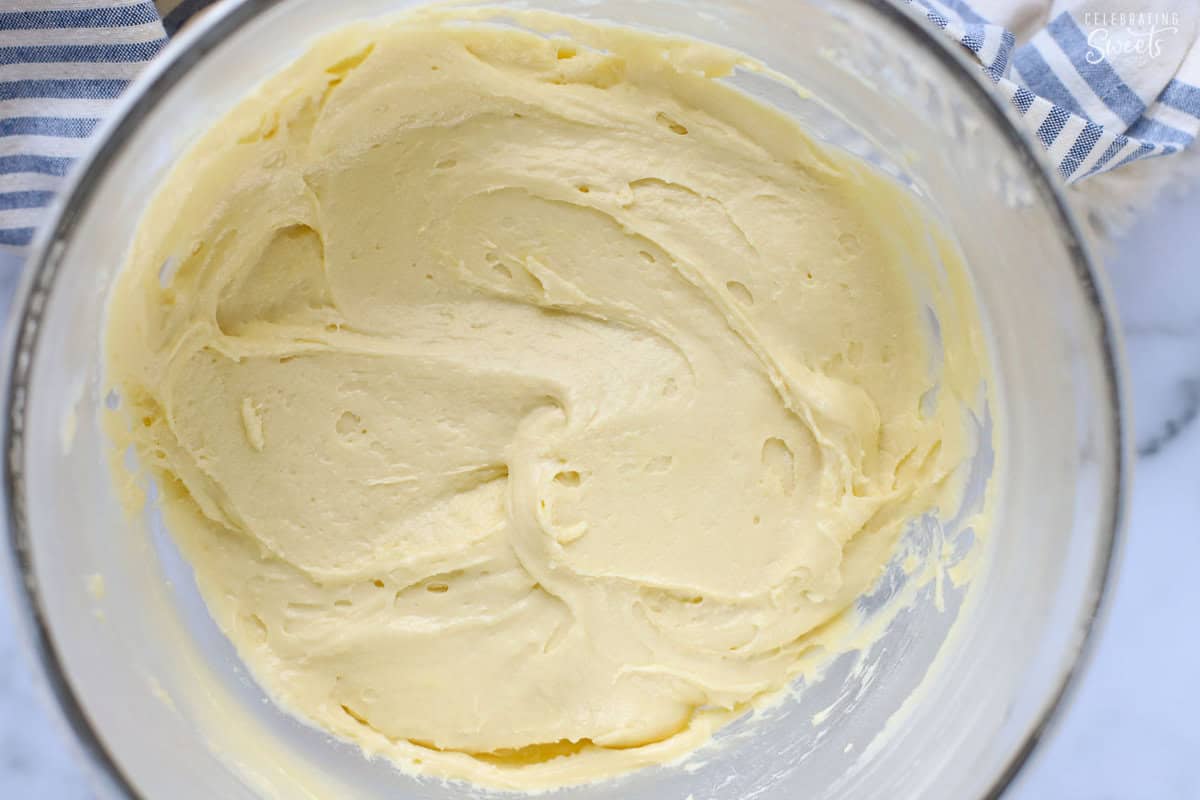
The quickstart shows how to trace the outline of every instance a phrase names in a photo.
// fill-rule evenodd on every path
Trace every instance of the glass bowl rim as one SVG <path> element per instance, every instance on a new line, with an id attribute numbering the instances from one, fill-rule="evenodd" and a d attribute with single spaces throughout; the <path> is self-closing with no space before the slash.
<path id="1" fill-rule="evenodd" d="M 170 41 L 117 101 L 36 234 L 10 307 L 5 341 L 4 390 L 0 397 L 0 439 L 4 455 L 0 480 L 1 522 L 7 530 L 4 544 L 18 612 L 43 678 L 95 777 L 118 794 L 133 800 L 142 796 L 117 761 L 84 710 L 53 639 L 43 600 L 34 574 L 30 532 L 25 511 L 23 462 L 30 365 L 39 339 L 41 317 L 71 235 L 107 170 L 154 107 L 193 67 L 238 29 L 287 0 L 232 0 L 214 8 Z M 919 11 L 901 0 L 850 0 L 856 7 L 878 15 L 917 47 L 925 47 L 1003 136 L 1041 194 L 1070 255 L 1073 271 L 1097 331 L 1112 448 L 1099 455 L 1113 480 L 1103 497 L 1098 531 L 1100 556 L 1089 580 L 1073 654 L 1066 653 L 1066 666 L 1016 749 L 1007 758 L 984 797 L 998 798 L 1009 788 L 1061 715 L 1092 655 L 1099 626 L 1110 598 L 1125 518 L 1132 451 L 1127 423 L 1123 360 L 1110 291 L 1050 164 L 1031 135 L 1016 124 L 1014 111 L 985 81 L 984 73 L 957 44 L 921 18 Z"/>

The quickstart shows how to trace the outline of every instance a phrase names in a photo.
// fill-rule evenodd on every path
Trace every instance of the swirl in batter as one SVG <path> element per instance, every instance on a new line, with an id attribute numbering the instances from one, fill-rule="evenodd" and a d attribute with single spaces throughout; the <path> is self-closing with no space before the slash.
<path id="1" fill-rule="evenodd" d="M 841 613 L 880 576 L 907 519 L 956 504 L 956 476 L 970 448 L 965 416 L 981 383 L 979 334 L 958 260 L 913 196 L 864 164 L 816 145 L 789 120 L 719 80 L 747 61 L 713 46 L 577 25 L 577 40 L 427 17 L 333 33 L 229 114 L 182 158 L 151 205 L 110 305 L 109 374 L 122 396 L 133 442 L 160 487 L 163 510 L 216 619 L 271 696 L 308 721 L 417 769 L 507 787 L 550 786 L 604 777 L 685 752 L 749 706 L 788 685 L 819 627 Z"/>

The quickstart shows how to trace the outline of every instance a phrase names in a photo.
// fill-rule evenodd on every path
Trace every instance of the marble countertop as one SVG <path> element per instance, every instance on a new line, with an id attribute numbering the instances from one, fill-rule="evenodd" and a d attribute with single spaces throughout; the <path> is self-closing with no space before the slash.
<path id="1" fill-rule="evenodd" d="M 1195 800 L 1200 797 L 1200 690 L 1200 639 L 1195 621 L 1200 607 L 1200 429 L 1200 299 L 1200 185 L 1186 196 L 1165 201 L 1117 242 L 1108 260 L 1126 340 L 1139 453 L 1124 553 L 1107 620 L 1092 662 L 1068 709 L 1008 796 L 1020 800 Z M 0 798 L 76 799 L 91 796 L 69 737 L 36 682 L 15 630 L 7 592 L 0 592 L 0 729 Z M 0 314 L 6 309 L 19 264 L 0 259 Z"/>

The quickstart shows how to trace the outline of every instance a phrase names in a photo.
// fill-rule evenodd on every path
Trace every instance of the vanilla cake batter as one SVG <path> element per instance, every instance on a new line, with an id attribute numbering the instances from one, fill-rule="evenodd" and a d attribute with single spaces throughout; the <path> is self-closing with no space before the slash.
<path id="1" fill-rule="evenodd" d="M 177 165 L 152 203 L 111 302 L 107 363 L 130 441 L 160 487 L 162 509 L 218 623 L 275 701 L 306 720 L 415 770 L 521 789 L 603 778 L 684 753 L 754 703 L 786 687 L 822 625 L 840 614 L 879 577 L 908 518 L 957 505 L 957 473 L 970 448 L 965 420 L 981 385 L 981 344 L 960 262 L 909 193 L 863 164 L 814 144 L 788 119 L 718 80 L 749 61 L 707 45 L 573 23 L 571 40 L 427 15 L 335 32 L 220 121 Z"/>

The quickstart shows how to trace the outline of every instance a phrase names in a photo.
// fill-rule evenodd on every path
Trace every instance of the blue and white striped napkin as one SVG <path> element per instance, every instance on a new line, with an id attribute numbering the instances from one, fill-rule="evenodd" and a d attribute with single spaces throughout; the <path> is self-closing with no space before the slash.
<path id="1" fill-rule="evenodd" d="M 39 2 L 3 0 L 0 13 L 0 245 L 25 246 L 75 159 L 85 150 L 89 135 L 127 85 L 164 46 L 166 39 L 155 3 L 142 0 L 100 3 L 86 0 Z"/>
<path id="2" fill-rule="evenodd" d="M 1200 6 L 1199 0 L 903 0 L 923 12 L 929 21 L 975 54 L 981 66 L 1048 151 L 1065 181 L 1072 182 L 1143 158 L 1173 154 L 1192 143 L 1200 128 Z M 114 99 L 188 17 L 215 0 L 75 0 L 0 0 L 0 245 L 26 246 L 73 160 L 81 154 L 89 136 Z"/>
<path id="3" fill-rule="evenodd" d="M 1194 0 L 980 0 L 906 0 L 926 13 L 929 20 L 973 52 L 998 88 L 1017 108 L 1024 123 L 1045 147 L 1065 180 L 1071 182 L 1144 158 L 1174 154 L 1194 142 L 1200 126 L 1200 3 Z"/>

